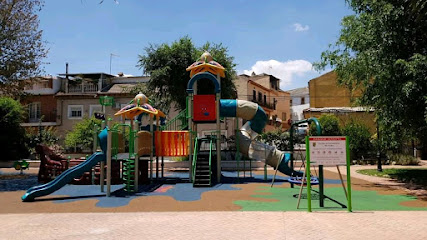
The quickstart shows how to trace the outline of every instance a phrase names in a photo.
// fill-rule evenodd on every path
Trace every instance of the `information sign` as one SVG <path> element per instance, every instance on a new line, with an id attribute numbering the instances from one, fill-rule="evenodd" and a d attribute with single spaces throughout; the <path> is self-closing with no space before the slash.
<path id="1" fill-rule="evenodd" d="M 347 165 L 346 146 L 346 137 L 340 136 L 328 136 L 314 137 L 310 136 L 309 141 L 310 161 L 312 165 L 336 166 L 337 165 Z"/>

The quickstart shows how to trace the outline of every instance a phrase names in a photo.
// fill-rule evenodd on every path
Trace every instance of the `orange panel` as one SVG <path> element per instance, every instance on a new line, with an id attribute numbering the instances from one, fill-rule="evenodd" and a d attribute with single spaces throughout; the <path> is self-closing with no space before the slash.
<path id="1" fill-rule="evenodd" d="M 155 131 L 156 156 L 187 156 L 189 152 L 189 131 Z"/>

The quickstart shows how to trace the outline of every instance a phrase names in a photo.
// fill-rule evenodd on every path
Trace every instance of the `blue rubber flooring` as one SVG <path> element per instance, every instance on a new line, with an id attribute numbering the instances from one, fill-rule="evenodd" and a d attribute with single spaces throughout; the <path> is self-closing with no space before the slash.
<path id="1" fill-rule="evenodd" d="M 141 197 L 154 196 L 169 196 L 173 198 L 177 201 L 196 201 L 200 200 L 203 193 L 211 191 L 223 190 L 227 191 L 239 190 L 241 189 L 235 184 L 265 183 L 270 183 L 274 175 L 267 175 L 267 179 L 264 181 L 264 175 L 254 174 L 251 177 L 249 172 L 246 172 L 246 176 L 244 179 L 242 171 L 237 179 L 237 172 L 222 172 L 222 183 L 214 185 L 213 187 L 199 188 L 194 188 L 192 184 L 188 180 L 188 172 L 167 172 L 165 175 L 166 180 L 161 183 L 156 183 L 140 186 L 138 193 L 129 195 L 124 190 L 122 185 L 111 185 L 111 197 L 106 197 L 104 193 L 100 191 L 100 185 L 67 185 L 48 197 L 40 200 L 45 201 L 52 201 L 55 203 L 62 203 L 78 201 L 89 199 L 97 199 L 96 207 L 108 208 L 119 207 L 128 205 L 131 200 Z M 289 184 L 287 181 L 288 177 L 276 175 L 275 185 Z M 325 184 L 339 184 L 340 180 L 329 179 L 325 179 Z M 59 197 L 58 195 L 67 196 L 69 197 Z"/>

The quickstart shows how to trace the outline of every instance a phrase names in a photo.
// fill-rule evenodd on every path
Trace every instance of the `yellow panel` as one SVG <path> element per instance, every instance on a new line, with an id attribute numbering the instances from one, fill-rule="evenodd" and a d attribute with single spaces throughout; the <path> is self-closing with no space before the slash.
<path id="1" fill-rule="evenodd" d="M 150 132 L 146 131 L 139 131 L 137 134 L 138 139 L 138 143 L 137 150 L 138 156 L 150 155 L 152 148 L 151 149 L 151 144 L 152 136 Z"/>
<path id="2" fill-rule="evenodd" d="M 225 77 L 225 73 L 224 70 L 226 70 L 222 67 L 207 63 L 205 63 L 198 65 L 194 66 L 190 66 L 185 70 L 190 71 L 190 77 L 192 77 L 196 74 L 202 72 L 209 72 L 215 75 L 219 74 L 221 77 Z"/>
<path id="3" fill-rule="evenodd" d="M 151 111 L 147 109 L 140 107 L 136 107 L 123 111 L 121 111 L 121 110 L 116 113 L 115 112 L 115 116 L 123 116 L 128 119 L 132 119 L 137 116 L 143 113 L 152 114 L 161 117 L 165 117 L 165 114 L 161 111 L 156 109 L 155 111 Z"/>

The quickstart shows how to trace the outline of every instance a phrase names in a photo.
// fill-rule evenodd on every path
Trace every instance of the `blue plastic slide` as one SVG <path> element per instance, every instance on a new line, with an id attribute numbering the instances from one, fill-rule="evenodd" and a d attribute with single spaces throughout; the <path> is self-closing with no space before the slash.
<path id="1" fill-rule="evenodd" d="M 33 201 L 37 197 L 48 195 L 58 190 L 65 185 L 70 182 L 75 178 L 80 177 L 85 172 L 90 171 L 92 167 L 96 165 L 98 162 L 107 160 L 105 154 L 101 152 L 97 152 L 89 157 L 86 161 L 76 166 L 65 171 L 50 182 L 45 184 L 33 187 L 27 190 L 27 192 L 22 196 L 22 200 L 25 202 Z"/>

